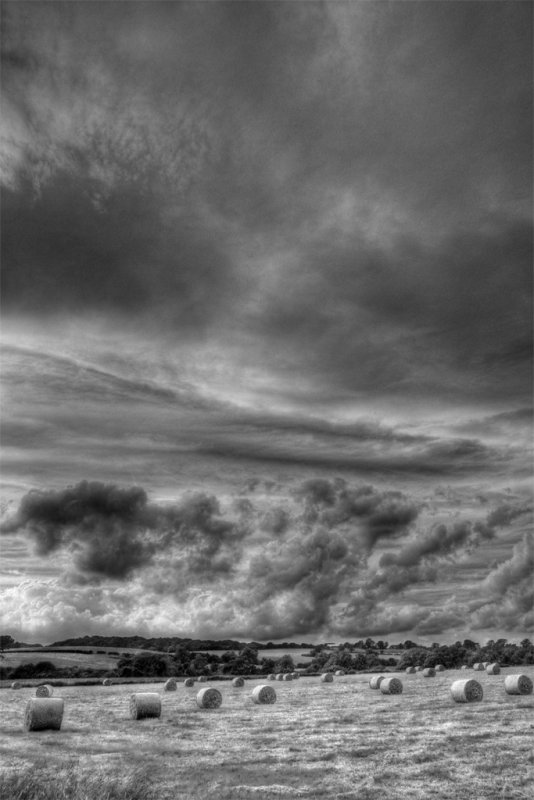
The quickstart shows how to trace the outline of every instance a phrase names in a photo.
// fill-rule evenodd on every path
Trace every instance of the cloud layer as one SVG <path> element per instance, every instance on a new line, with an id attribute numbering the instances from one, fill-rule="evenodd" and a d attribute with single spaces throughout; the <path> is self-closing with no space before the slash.
<path id="1" fill-rule="evenodd" d="M 6 624 L 41 635 L 112 630 L 176 632 L 176 618 L 191 635 L 266 637 L 410 634 L 425 636 L 498 628 L 508 634 L 531 625 L 528 584 L 532 406 L 532 6 L 527 3 L 222 2 L 218 3 L 7 3 L 2 4 L 2 162 L 3 460 Z"/>
<path id="2" fill-rule="evenodd" d="M 355 637 L 363 635 L 395 635 L 409 630 L 423 636 L 506 626 L 509 631 L 529 630 L 533 623 L 531 606 L 532 534 L 527 534 L 514 546 L 512 554 L 487 573 L 479 570 L 474 602 L 462 598 L 462 583 L 446 602 L 417 602 L 417 590 L 432 586 L 442 594 L 456 568 L 468 565 L 475 549 L 484 547 L 522 515 L 532 516 L 526 504 L 495 508 L 475 523 L 465 518 L 449 524 L 432 523 L 424 507 L 400 492 L 383 492 L 372 486 L 351 486 L 340 480 L 308 479 L 279 507 L 273 531 L 273 511 L 265 497 L 222 505 L 214 496 L 192 495 L 167 504 L 150 503 L 143 489 L 85 482 L 58 492 L 32 492 L 23 498 L 16 513 L 1 526 L 4 539 L 20 534 L 32 541 L 39 557 L 65 554 L 63 576 L 45 582 L 29 581 L 22 586 L 21 603 L 38 605 L 35 618 L 25 623 L 27 632 L 46 637 L 45 610 L 54 597 L 65 617 L 52 623 L 66 632 L 76 614 L 77 602 L 88 601 L 89 619 L 78 621 L 78 631 L 91 632 L 104 624 L 106 630 L 131 630 L 142 620 L 142 631 L 163 632 L 177 628 L 160 610 L 180 610 L 180 631 L 197 635 L 268 639 L 312 635 Z M 13 600 L 17 590 L 4 589 L 4 624 L 11 629 L 21 625 Z M 68 599 L 68 586 L 79 600 Z"/>
<path id="3" fill-rule="evenodd" d="M 4 86 L 7 108 L 3 213 L 3 304 L 9 319 L 38 316 L 58 321 L 75 312 L 81 323 L 97 314 L 119 329 L 135 324 L 147 333 L 217 344 L 231 364 L 251 370 L 261 362 L 265 380 L 303 386 L 308 396 L 351 396 L 481 401 L 490 394 L 495 400 L 525 402 L 531 393 L 531 221 L 530 6 L 518 3 L 423 5 L 354 3 L 232 4 L 77 4 L 67 11 L 61 4 L 33 3 L 30 10 L 5 3 Z"/>

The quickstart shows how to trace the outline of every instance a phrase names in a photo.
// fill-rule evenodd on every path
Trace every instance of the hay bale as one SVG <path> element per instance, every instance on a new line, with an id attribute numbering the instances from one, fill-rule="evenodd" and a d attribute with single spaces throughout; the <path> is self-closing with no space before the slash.
<path id="1" fill-rule="evenodd" d="M 110 686 L 112 685 L 112 681 L 110 678 L 106 678 L 102 681 L 102 685 L 105 686 Z"/>
<path id="2" fill-rule="evenodd" d="M 461 670 L 465 670 L 469 669 L 468 665 L 465 664 L 461 666 Z"/>
<path id="3" fill-rule="evenodd" d="M 206 676 L 204 676 L 202 675 L 198 677 L 198 682 L 206 682 L 207 680 Z"/>
<path id="4" fill-rule="evenodd" d="M 323 673 L 321 676 L 321 682 L 333 682 L 334 677 L 332 673 L 328 672 L 327 673 Z"/>
<path id="5" fill-rule="evenodd" d="M 393 677 L 389 677 L 383 679 L 380 683 L 379 687 L 382 694 L 401 694 L 403 690 L 403 685 L 400 679 Z"/>
<path id="6" fill-rule="evenodd" d="M 259 704 L 272 704 L 276 702 L 276 693 L 274 689 L 268 685 L 264 684 L 255 687 L 252 693 L 252 699 L 254 703 Z"/>
<path id="7" fill-rule="evenodd" d="M 244 679 L 241 677 L 235 677 L 232 681 L 232 686 L 237 687 L 243 687 L 245 683 Z"/>
<path id="8" fill-rule="evenodd" d="M 159 694 L 154 692 L 145 692 L 143 693 L 135 693 L 130 696 L 129 706 L 131 717 L 135 720 L 146 718 L 161 717 L 161 699 Z"/>
<path id="9" fill-rule="evenodd" d="M 439 664 L 435 666 L 435 670 L 436 672 L 440 672 L 445 671 L 445 669 L 444 665 L 440 664 Z"/>
<path id="10" fill-rule="evenodd" d="M 219 690 L 209 687 L 205 687 L 198 692 L 196 699 L 197 705 L 201 708 L 207 708 L 211 709 L 215 708 L 219 708 L 222 703 L 222 696 Z"/>
<path id="11" fill-rule="evenodd" d="M 340 669 L 335 671 L 335 676 L 336 676 L 340 677 L 345 675 L 345 674 L 344 670 Z"/>
<path id="12" fill-rule="evenodd" d="M 195 679 L 193 677 L 189 677 L 184 680 L 184 686 L 189 687 L 193 687 L 195 683 Z"/>
<path id="13" fill-rule="evenodd" d="M 38 697 L 51 697 L 54 692 L 54 687 L 48 684 L 47 684 L 37 686 L 35 696 Z"/>
<path id="14" fill-rule="evenodd" d="M 270 673 L 267 677 L 268 680 L 272 681 L 276 680 L 276 675 L 274 673 Z"/>
<path id="15" fill-rule="evenodd" d="M 435 677 L 435 669 L 431 667 L 427 668 L 425 668 L 422 673 L 423 677 Z"/>
<path id="16" fill-rule="evenodd" d="M 406 668 L 405 672 L 408 674 L 414 674 L 416 671 L 415 667 L 411 666 L 410 666 Z"/>
<path id="17" fill-rule="evenodd" d="M 176 691 L 177 689 L 177 682 L 175 678 L 170 678 L 165 682 L 164 687 L 164 691 Z"/>
<path id="18" fill-rule="evenodd" d="M 420 665 L 417 665 L 416 668 L 416 672 L 421 672 L 423 669 L 424 668 Z"/>
<path id="19" fill-rule="evenodd" d="M 486 673 L 490 675 L 496 675 L 500 674 L 500 666 L 496 661 L 495 663 L 489 664 L 486 668 Z"/>
<path id="20" fill-rule="evenodd" d="M 483 669 L 485 669 L 489 666 L 490 662 L 486 661 L 485 661 L 483 662 L 482 663 Z"/>
<path id="21" fill-rule="evenodd" d="M 18 689 L 22 688 L 22 683 L 18 681 L 13 681 L 11 684 L 11 689 L 15 690 Z"/>
<path id="22" fill-rule="evenodd" d="M 284 674 L 282 673 L 278 673 L 276 676 L 276 680 L 279 681 L 283 681 L 284 679 Z"/>
<path id="23" fill-rule="evenodd" d="M 25 708 L 24 728 L 28 731 L 37 731 L 50 729 L 55 730 L 60 730 L 64 711 L 64 702 L 62 698 L 35 697 L 29 700 Z"/>
<path id="24" fill-rule="evenodd" d="M 506 693 L 514 695 L 522 695 L 531 694 L 533 691 L 533 682 L 529 677 L 523 674 L 516 674 L 512 675 L 509 675 L 505 678 L 504 685 Z"/>
<path id="25" fill-rule="evenodd" d="M 296 671 L 291 673 L 293 679 L 299 679 L 300 677 L 300 673 Z"/>
<path id="26" fill-rule="evenodd" d="M 380 687 L 381 682 L 385 679 L 385 676 L 381 675 L 374 675 L 376 676 L 372 676 L 369 682 L 369 685 L 371 689 L 379 689 Z"/>
<path id="27" fill-rule="evenodd" d="M 483 671 L 485 668 L 481 662 L 477 662 L 473 664 L 473 669 L 476 671 Z"/>
<path id="28" fill-rule="evenodd" d="M 451 686 L 451 695 L 454 701 L 460 703 L 477 702 L 483 700 L 483 690 L 481 684 L 477 681 L 473 679 L 461 679 L 453 682 Z"/>
<path id="29" fill-rule="evenodd" d="M 288 681 L 292 681 L 293 679 L 293 677 L 291 673 L 287 673 L 283 675 L 283 680 L 287 682 Z"/>

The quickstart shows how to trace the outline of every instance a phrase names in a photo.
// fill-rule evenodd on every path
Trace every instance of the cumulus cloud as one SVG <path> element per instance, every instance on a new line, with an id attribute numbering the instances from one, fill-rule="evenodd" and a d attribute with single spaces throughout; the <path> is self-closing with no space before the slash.
<path id="1" fill-rule="evenodd" d="M 363 546 L 370 551 L 379 539 L 394 537 L 406 532 L 418 516 L 420 508 L 399 491 L 380 491 L 369 485 L 356 488 L 348 488 L 344 480 L 329 481 L 325 479 L 312 479 L 305 482 L 297 491 L 297 495 L 304 498 L 306 509 L 306 519 L 315 520 L 328 527 L 343 525 L 357 524 L 357 534 Z"/>
<path id="2" fill-rule="evenodd" d="M 506 524 L 515 515 L 490 512 L 480 526 L 463 519 L 427 526 L 428 518 L 420 505 L 400 491 L 382 491 L 371 485 L 350 485 L 347 481 L 318 478 L 302 482 L 283 502 L 279 496 L 274 506 L 268 493 L 227 501 L 224 509 L 213 494 L 191 494 L 166 504 L 150 501 L 144 489 L 88 481 L 66 489 L 25 494 L 15 514 L 2 523 L 3 535 L 26 534 L 34 543 L 40 557 L 66 555 L 61 578 L 27 582 L 4 590 L 3 614 L 6 627 L 44 637 L 96 632 L 176 633 L 178 617 L 183 635 L 224 636 L 272 639 L 303 635 L 361 637 L 410 631 L 426 637 L 461 630 L 467 624 L 479 629 L 506 623 L 512 631 L 530 623 L 531 608 L 532 540 L 527 538 L 515 547 L 513 555 L 470 588 L 481 598 L 475 603 L 456 600 L 448 589 L 454 564 L 496 537 L 497 523 Z M 416 603 L 414 589 L 433 586 L 434 598 L 446 598 L 446 602 Z M 376 559 L 375 552 L 386 545 L 388 550 Z M 32 622 L 24 623 L 24 614 L 32 614 Z"/>
<path id="3" fill-rule="evenodd" d="M 231 572 L 232 560 L 239 556 L 234 546 L 246 533 L 246 529 L 232 521 L 221 519 L 218 501 L 214 497 L 202 494 L 187 497 L 180 503 L 164 507 L 148 501 L 146 491 L 139 487 L 125 488 L 110 484 L 86 481 L 63 490 L 43 492 L 33 491 L 24 496 L 15 515 L 3 522 L 0 529 L 2 533 L 24 532 L 34 541 L 37 555 L 47 556 L 61 548 L 67 549 L 72 555 L 74 567 L 84 573 L 124 580 L 135 570 L 149 566 L 157 553 L 174 548 L 179 549 L 178 563 L 185 563 L 190 581 L 193 574 L 202 575 L 205 581 L 216 571 Z"/>

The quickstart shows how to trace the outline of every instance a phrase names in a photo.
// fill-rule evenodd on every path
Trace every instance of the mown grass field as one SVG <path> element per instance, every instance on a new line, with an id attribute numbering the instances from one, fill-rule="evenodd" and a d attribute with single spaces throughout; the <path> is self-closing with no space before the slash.
<path id="1" fill-rule="evenodd" d="M 65 686 L 55 691 L 66 700 L 62 731 L 24 732 L 24 709 L 33 689 L 0 690 L 0 751 L 4 784 L 0 780 L 0 795 L 21 798 L 128 798 L 202 800 L 206 798 L 270 800 L 274 798 L 339 798 L 359 800 L 399 798 L 453 800 L 525 800 L 532 796 L 534 761 L 534 696 L 509 696 L 504 693 L 504 676 L 522 671 L 534 679 L 534 667 L 504 669 L 498 677 L 471 671 L 446 671 L 433 678 L 398 673 L 405 687 L 402 696 L 387 696 L 368 688 L 369 675 L 360 674 L 336 678 L 332 684 L 324 684 L 315 676 L 288 683 L 274 682 L 278 702 L 271 706 L 254 706 L 250 693 L 262 680 L 247 681 L 244 688 L 234 688 L 227 682 L 212 682 L 187 689 L 180 683 L 176 692 L 163 692 L 162 684 L 143 684 L 138 690 L 161 692 L 162 718 L 133 721 L 129 716 L 128 700 L 135 686 Z M 484 701 L 464 706 L 451 701 L 450 684 L 459 677 L 474 677 L 484 685 Z M 220 688 L 224 704 L 217 710 L 201 710 L 194 701 L 199 687 L 208 685 Z M 18 793 L 10 776 L 17 774 L 43 787 L 41 794 Z M 65 793 L 65 785 L 79 787 L 71 794 Z M 105 785 L 116 787 L 106 794 Z"/>

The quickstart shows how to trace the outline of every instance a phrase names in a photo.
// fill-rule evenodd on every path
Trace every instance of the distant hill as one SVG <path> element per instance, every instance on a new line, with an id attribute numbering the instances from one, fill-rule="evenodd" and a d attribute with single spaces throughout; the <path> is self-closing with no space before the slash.
<path id="1" fill-rule="evenodd" d="M 52 643 L 49 647 L 103 647 L 143 649 L 165 651 L 179 647 L 189 650 L 197 651 L 210 650 L 241 650 L 248 646 L 258 650 L 278 649 L 311 648 L 314 644 L 304 643 L 281 643 L 275 644 L 271 642 L 264 644 L 256 642 L 243 642 L 228 639 L 218 640 L 203 640 L 175 637 L 145 638 L 141 636 L 120 637 L 116 636 L 99 636 L 95 635 L 63 640 Z"/>

